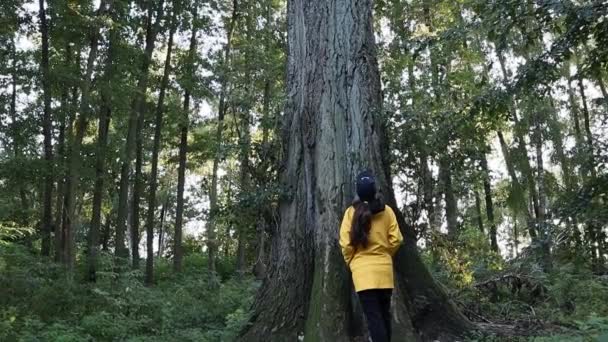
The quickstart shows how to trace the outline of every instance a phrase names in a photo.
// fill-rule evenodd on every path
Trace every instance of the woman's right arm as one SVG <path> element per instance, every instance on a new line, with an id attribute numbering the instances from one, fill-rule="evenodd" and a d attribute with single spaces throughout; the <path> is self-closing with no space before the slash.
<path id="1" fill-rule="evenodd" d="M 352 223 L 352 212 L 351 208 L 346 210 L 344 215 L 340 229 L 339 239 L 339 243 L 341 247 L 342 254 L 347 265 L 349 265 L 354 253 L 354 249 L 350 242 L 350 234 Z"/>
<path id="2" fill-rule="evenodd" d="M 403 237 L 400 230 L 394 211 L 389 207 L 387 207 L 390 218 L 390 224 L 388 230 L 389 252 L 391 256 L 394 256 L 403 242 Z"/>

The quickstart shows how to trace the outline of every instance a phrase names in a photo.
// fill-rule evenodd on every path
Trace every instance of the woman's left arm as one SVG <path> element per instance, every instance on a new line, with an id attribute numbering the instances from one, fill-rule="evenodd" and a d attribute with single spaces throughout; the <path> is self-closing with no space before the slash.
<path id="1" fill-rule="evenodd" d="M 390 216 L 390 221 L 388 233 L 389 252 L 391 256 L 394 256 L 403 242 L 403 237 L 400 231 L 396 216 L 393 210 L 388 206 L 388 212 Z"/>
<path id="2" fill-rule="evenodd" d="M 340 229 L 339 242 L 344 259 L 347 265 L 349 265 L 351 260 L 354 255 L 354 249 L 350 242 L 350 234 L 352 223 L 352 213 L 350 208 L 345 212 Z"/>

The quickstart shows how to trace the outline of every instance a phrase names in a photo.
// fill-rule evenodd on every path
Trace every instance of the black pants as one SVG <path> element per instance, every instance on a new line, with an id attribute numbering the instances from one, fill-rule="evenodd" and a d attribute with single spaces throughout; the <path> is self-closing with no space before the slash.
<path id="1" fill-rule="evenodd" d="M 391 338 L 391 321 L 390 308 L 392 289 L 374 289 L 357 292 L 367 321 L 369 332 L 373 342 L 390 342 Z"/>

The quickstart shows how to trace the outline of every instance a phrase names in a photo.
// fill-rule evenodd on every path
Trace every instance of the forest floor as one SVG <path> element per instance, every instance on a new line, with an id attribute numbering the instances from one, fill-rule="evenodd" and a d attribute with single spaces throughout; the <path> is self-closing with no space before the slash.
<path id="1" fill-rule="evenodd" d="M 233 260 L 221 260 L 218 266 L 219 282 L 215 281 L 204 271 L 206 263 L 205 256 L 195 253 L 186 255 L 184 272 L 177 276 L 172 273 L 170 259 L 157 258 L 156 283 L 152 288 L 143 286 L 143 271 L 132 270 L 116 273 L 112 266 L 112 256 L 103 253 L 101 270 L 97 284 L 84 283 L 84 269 L 78 268 L 73 277 L 68 277 L 61 267 L 33 253 L 25 247 L 14 244 L 0 245 L 0 341 L 232 341 L 249 318 L 249 310 L 259 283 L 249 278 L 238 280 L 234 275 Z M 477 264 L 477 276 L 463 283 L 463 270 L 456 271 L 441 260 L 432 260 L 428 254 L 423 254 L 434 276 L 442 282 L 459 307 L 480 329 L 463 341 L 494 341 L 565 342 L 608 341 L 608 282 L 605 277 L 595 275 L 586 268 L 576 268 L 569 264 L 557 264 L 552 274 L 537 273 L 525 263 L 503 264 L 500 270 L 487 270 Z"/>

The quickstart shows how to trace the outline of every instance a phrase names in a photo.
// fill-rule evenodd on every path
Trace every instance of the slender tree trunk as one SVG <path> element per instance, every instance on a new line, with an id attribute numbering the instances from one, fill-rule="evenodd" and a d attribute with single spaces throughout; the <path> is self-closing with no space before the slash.
<path id="1" fill-rule="evenodd" d="M 101 227 L 101 209 L 103 200 L 104 188 L 104 184 L 106 173 L 106 152 L 108 140 L 108 133 L 112 110 L 112 98 L 111 81 L 114 75 L 114 69 L 113 60 L 115 56 L 115 47 L 117 36 L 115 29 L 110 29 L 108 47 L 108 54 L 106 58 L 101 97 L 102 101 L 98 123 L 98 133 L 96 157 L 96 174 L 93 194 L 91 223 L 88 236 L 87 273 L 87 280 L 91 282 L 96 282 L 97 258 L 99 247 L 99 238 Z M 116 19 L 112 8 L 112 16 Z"/>
<path id="2" fill-rule="evenodd" d="M 188 80 L 187 84 L 184 87 L 183 115 L 180 122 L 179 166 L 178 171 L 177 197 L 176 212 L 176 219 L 174 237 L 174 259 L 173 268 L 175 272 L 181 272 L 183 265 L 183 253 L 182 240 L 184 201 L 185 176 L 187 165 L 188 134 L 190 105 L 192 86 L 192 81 Z M 187 73 L 188 77 L 194 73 L 195 56 L 197 49 L 197 37 L 198 27 L 196 23 L 198 18 L 196 6 L 193 6 L 192 17 L 192 28 L 188 58 Z"/>
<path id="3" fill-rule="evenodd" d="M 17 79 L 17 61 L 16 48 L 14 38 L 11 39 L 12 64 L 12 68 L 10 104 L 9 114 L 12 122 L 11 126 L 12 140 L 13 138 L 12 145 L 13 153 L 15 160 L 20 161 L 22 152 L 19 142 L 21 141 L 19 129 L 16 106 L 18 77 Z M 25 188 L 23 182 L 18 182 L 17 187 L 21 204 L 21 212 L 20 217 L 24 223 L 27 221 L 27 214 L 29 207 Z"/>
<path id="4" fill-rule="evenodd" d="M 583 107 L 583 120 L 584 124 L 585 134 L 587 145 L 586 151 L 587 157 L 587 169 L 590 173 L 593 179 L 597 178 L 596 170 L 595 168 L 594 147 L 593 136 L 591 130 L 590 114 L 589 111 L 582 77 L 579 73 L 578 84 L 579 90 Z"/>
<path id="5" fill-rule="evenodd" d="M 73 128 L 78 104 L 78 88 L 76 85 L 72 90 L 69 108 L 66 106 L 68 113 L 65 131 L 65 142 L 63 154 L 61 160 L 62 164 L 61 173 L 60 172 L 61 177 L 59 182 L 61 193 L 57 197 L 57 201 L 61 201 L 56 210 L 55 243 L 55 253 L 54 258 L 55 262 L 61 262 L 63 253 L 65 249 L 64 231 L 65 223 L 65 219 L 67 216 L 67 207 L 65 207 L 65 203 L 68 192 L 67 181 L 70 164 L 70 160 L 69 156 L 74 140 Z"/>
<path id="6" fill-rule="evenodd" d="M 521 170 L 526 182 L 535 217 L 538 221 L 539 211 L 539 204 L 538 191 L 535 183 L 533 172 L 528 155 L 525 138 L 520 127 L 520 123 L 518 118 L 514 101 L 512 100 L 509 110 L 514 124 L 514 132 L 516 140 L 516 151 L 521 155 Z M 505 62 L 503 54 L 499 50 L 498 57 L 505 84 L 508 83 L 508 73 L 505 66 Z M 528 224 L 528 230 L 532 239 L 536 239 L 535 224 L 536 223 L 529 219 Z"/>
<path id="7" fill-rule="evenodd" d="M 481 157 L 480 163 L 483 174 L 483 183 L 485 198 L 485 204 L 487 217 L 490 228 L 489 232 L 491 245 L 493 251 L 500 253 L 497 241 L 497 229 L 494 214 L 494 207 L 492 197 L 491 184 L 488 165 L 486 156 L 484 151 Z"/>
<path id="8" fill-rule="evenodd" d="M 164 254 L 164 233 L 165 235 L 164 229 L 165 219 L 167 207 L 168 204 L 166 199 L 163 203 L 160 214 L 159 238 L 158 241 L 158 253 L 157 255 L 160 259 Z"/>
<path id="9" fill-rule="evenodd" d="M 58 169 L 56 180 L 57 183 L 56 188 L 57 189 L 55 210 L 54 227 L 54 258 L 56 262 L 60 262 L 61 246 L 61 232 L 63 212 L 63 205 L 65 189 L 65 181 L 66 173 L 65 166 L 67 165 L 66 158 L 66 132 L 67 128 L 72 126 L 72 117 L 69 102 L 69 88 L 67 84 L 62 91 L 61 100 L 61 108 L 59 132 L 57 147 L 57 153 L 56 158 Z M 65 68 L 68 69 L 71 65 L 72 52 L 70 44 L 68 42 L 65 48 L 66 59 L 65 60 Z"/>
<path id="10" fill-rule="evenodd" d="M 129 183 L 129 177 L 131 165 L 131 160 L 135 151 L 135 147 L 139 117 L 143 114 L 145 103 L 145 98 L 149 77 L 149 67 L 151 63 L 153 53 L 156 39 L 160 26 L 163 15 L 164 4 L 164 0 L 161 0 L 157 5 L 155 22 L 152 17 L 154 12 L 154 4 L 152 1 L 148 2 L 147 16 L 146 21 L 146 39 L 145 48 L 139 75 L 137 87 L 129 117 L 126 142 L 123 150 L 121 170 L 120 174 L 119 199 L 117 215 L 117 223 L 115 240 L 115 252 L 116 256 L 124 259 L 128 258 L 128 250 L 125 244 L 125 239 L 128 211 Z"/>
<path id="11" fill-rule="evenodd" d="M 474 190 L 475 203 L 476 215 L 477 223 L 480 230 L 480 232 L 485 233 L 481 208 L 481 203 L 479 193 L 477 190 Z"/>
<path id="12" fill-rule="evenodd" d="M 457 219 L 458 215 L 457 200 L 452 185 L 451 166 L 446 157 L 442 157 L 440 161 L 440 169 L 439 173 L 441 178 L 444 191 L 445 210 L 447 223 L 448 234 L 451 239 L 455 238 L 458 234 L 458 223 Z"/>
<path id="13" fill-rule="evenodd" d="M 272 263 L 267 280 L 256 298 L 252 320 L 239 340 L 246 341 L 348 341 L 362 334 L 360 324 L 350 324 L 356 320 L 350 278 L 338 247 L 336 230 L 354 195 L 353 179 L 361 169 L 370 168 L 376 175 L 378 184 L 389 204 L 394 208 L 396 203 L 392 187 L 388 161 L 389 149 L 386 138 L 386 121 L 381 115 L 382 96 L 376 53 L 372 15 L 373 1 L 322 0 L 318 1 L 288 0 L 288 25 L 289 43 L 287 91 L 289 95 L 284 117 L 285 166 L 281 174 L 281 179 L 290 196 L 280 203 L 281 223 L 272 240 Z M 414 328 L 426 339 L 451 340 L 471 328 L 471 324 L 458 312 L 445 293 L 435 282 L 417 254 L 414 228 L 405 224 L 404 216 L 395 210 L 407 243 L 397 253 L 393 313 L 394 335 L 405 342 L 418 340 Z"/>
<path id="14" fill-rule="evenodd" d="M 540 238 L 543 267 L 545 271 L 551 271 L 552 265 L 550 250 L 550 238 L 546 218 L 546 209 L 547 211 L 544 171 L 543 148 L 543 132 L 538 112 L 535 119 L 536 125 L 534 134 L 535 138 L 537 170 L 537 179 L 539 199 L 538 234 Z"/>
<path id="15" fill-rule="evenodd" d="M 212 172 L 212 181 L 209 198 L 210 198 L 210 210 L 206 230 L 207 230 L 208 268 L 211 273 L 215 273 L 216 269 L 216 263 L 217 245 L 215 227 L 215 216 L 218 210 L 217 198 L 218 186 L 218 172 L 220 159 L 222 155 L 221 147 L 224 122 L 224 118 L 226 110 L 225 100 L 228 83 L 226 76 L 223 76 L 221 80 L 221 88 L 218 111 L 217 127 L 215 140 L 218 147 L 215 153 Z M 232 43 L 232 37 L 239 15 L 238 0 L 233 0 L 233 5 L 232 14 L 227 31 L 227 41 L 224 50 L 224 57 L 221 65 L 226 69 L 230 64 L 230 54 Z"/>
<path id="16" fill-rule="evenodd" d="M 76 213 L 76 193 L 78 189 L 79 175 L 79 165 L 81 161 L 80 153 L 85 132 L 88 124 L 90 112 L 89 104 L 90 92 L 93 71 L 97 57 L 100 32 L 100 27 L 96 26 L 91 28 L 90 37 L 90 51 L 87 61 L 84 79 L 81 85 L 81 91 L 80 114 L 76 122 L 76 131 L 71 145 L 69 149 L 68 156 L 69 163 L 67 171 L 66 184 L 66 192 L 64 198 L 64 211 L 62 227 L 62 236 L 64 249 L 62 255 L 62 260 L 71 271 L 74 266 L 75 257 L 74 250 L 74 236 L 73 236 Z M 98 17 L 102 15 L 106 8 L 106 1 L 102 0 L 96 15 Z"/>
<path id="17" fill-rule="evenodd" d="M 160 91 L 156 110 L 154 138 L 153 142 L 152 161 L 150 180 L 150 190 L 149 195 L 146 227 L 147 239 L 147 250 L 146 271 L 145 284 L 152 285 L 154 281 L 154 255 L 153 251 L 154 233 L 154 223 L 155 211 L 157 204 L 156 191 L 157 193 L 158 167 L 158 162 L 161 146 L 162 133 L 164 109 L 164 101 L 171 71 L 171 62 L 174 36 L 177 26 L 175 22 L 176 18 L 176 10 L 174 7 L 171 19 L 169 37 L 167 47 L 167 53 L 164 68 L 164 72 L 160 86 Z"/>
<path id="18" fill-rule="evenodd" d="M 131 243 L 132 269 L 138 270 L 140 266 L 140 259 L 139 250 L 141 234 L 140 231 L 140 224 L 141 198 L 144 188 L 142 171 L 143 163 L 143 153 L 144 117 L 148 107 L 147 103 L 142 104 L 142 109 L 138 114 L 136 127 L 135 150 L 135 169 L 132 195 L 130 223 L 131 221 Z"/>
<path id="19" fill-rule="evenodd" d="M 49 26 L 46 13 L 44 0 L 39 0 L 39 16 L 42 45 L 41 51 L 40 70 L 42 80 L 43 102 L 44 105 L 43 112 L 42 124 L 45 166 L 42 201 L 41 232 L 42 239 L 41 250 L 41 254 L 45 256 L 50 256 L 52 221 L 52 202 L 53 180 L 53 158 L 52 135 L 52 122 L 51 103 L 52 97 L 49 64 Z"/>

